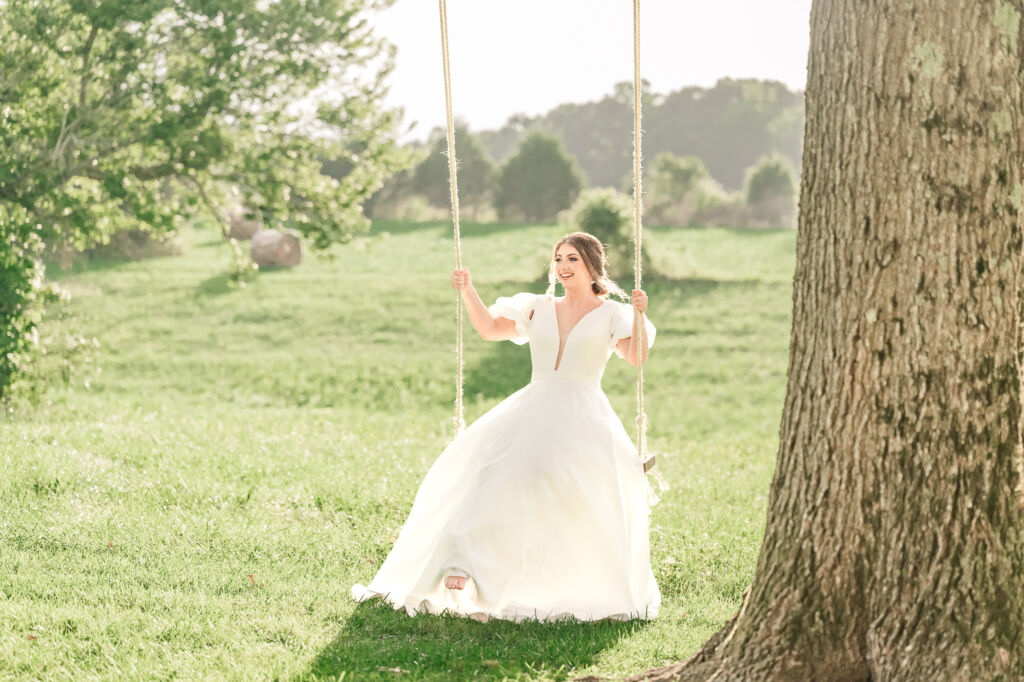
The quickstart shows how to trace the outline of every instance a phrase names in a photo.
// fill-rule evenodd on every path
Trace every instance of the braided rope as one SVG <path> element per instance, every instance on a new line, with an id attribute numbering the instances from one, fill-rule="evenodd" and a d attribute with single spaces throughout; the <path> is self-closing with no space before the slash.
<path id="1" fill-rule="evenodd" d="M 462 268 L 462 263 L 457 176 L 457 165 L 455 153 L 454 125 L 451 87 L 446 0 L 439 0 L 440 23 L 446 110 L 447 141 L 451 210 L 453 226 L 456 268 Z M 465 426 L 463 403 L 463 321 L 461 292 L 456 290 L 456 387 L 454 424 L 456 437 Z"/>
<path id="2" fill-rule="evenodd" d="M 634 241 L 635 245 L 634 262 L 634 289 L 641 289 L 642 281 L 642 162 L 641 129 L 642 115 L 639 42 L 640 38 L 639 10 L 640 0 L 633 0 L 633 46 L 634 68 L 634 148 L 633 153 L 634 169 Z M 643 313 L 636 311 L 634 325 L 637 330 L 637 385 L 636 389 L 637 409 L 637 446 L 641 461 L 647 460 L 646 417 L 644 410 L 643 355 L 646 346 L 646 332 Z"/>

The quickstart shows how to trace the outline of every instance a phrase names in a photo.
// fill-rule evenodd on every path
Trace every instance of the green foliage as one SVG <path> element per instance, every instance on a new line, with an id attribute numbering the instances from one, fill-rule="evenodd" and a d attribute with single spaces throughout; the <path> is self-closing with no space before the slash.
<path id="1" fill-rule="evenodd" d="M 477 138 L 464 126 L 456 126 L 455 139 L 460 207 L 465 206 L 469 211 L 485 202 L 494 188 L 495 178 L 495 167 Z M 450 208 L 450 190 L 447 139 L 445 131 L 438 131 L 429 153 L 415 168 L 412 179 L 412 186 L 415 191 L 425 197 L 431 205 L 442 208 Z"/>
<path id="2" fill-rule="evenodd" d="M 633 204 L 631 198 L 611 188 L 591 188 L 581 192 L 572 207 L 574 228 L 590 233 L 607 245 L 626 244 L 632 240 Z"/>
<path id="3" fill-rule="evenodd" d="M 42 246 L 41 241 L 26 222 L 15 219 L 0 205 L 0 220 L 7 213 L 7 232 L 2 234 L 0 249 L 0 328 L 4 333 L 0 334 L 0 399 L 5 399 L 18 373 L 28 367 L 38 342 L 37 326 L 46 294 L 42 284 L 43 271 L 38 259 Z"/>
<path id="4" fill-rule="evenodd" d="M 0 204 L 0 216 L 4 216 L 9 232 L 3 236 L 4 243 L 0 249 L 0 329 L 6 330 L 0 337 L 0 402 L 9 410 L 14 404 L 38 402 L 41 395 L 52 388 L 65 385 L 89 362 L 95 339 L 87 339 L 71 330 L 55 333 L 45 318 L 48 309 L 68 299 L 67 291 L 53 283 L 43 283 L 43 267 L 40 260 L 43 250 L 41 239 L 32 229 L 32 225 L 16 218 L 16 212 Z"/>
<path id="5" fill-rule="evenodd" d="M 176 679 L 515 680 L 616 679 L 693 653 L 739 609 L 761 544 L 786 379 L 795 233 L 653 228 L 646 238 L 669 278 L 649 285 L 651 318 L 660 330 L 645 372 L 650 446 L 672 486 L 651 514 L 651 560 L 664 599 L 660 617 L 649 623 L 483 624 L 455 618 L 406 615 L 375 604 L 352 604 L 348 588 L 373 576 L 410 509 L 418 484 L 451 437 L 454 312 L 446 274 L 452 266 L 448 223 L 379 225 L 391 238 L 354 243 L 329 262 L 312 255 L 301 269 L 270 272 L 227 296 L 217 231 L 183 232 L 187 256 L 114 263 L 62 279 L 77 294 L 68 304 L 72 316 L 53 331 L 99 337 L 96 361 L 104 368 L 88 392 L 79 387 L 48 393 L 45 407 L 0 418 L 0 624 L 0 675 L 20 679 Z M 564 226 L 475 225 L 462 243 L 484 301 L 521 290 L 542 291 L 536 277 Z M 471 421 L 529 380 L 529 350 L 509 343 L 487 343 L 468 333 L 466 345 L 467 417 Z M 602 386 L 630 431 L 635 409 L 635 369 L 613 356 Z"/>
<path id="6" fill-rule="evenodd" d="M 746 184 L 746 199 L 752 222 L 769 227 L 782 227 L 791 226 L 795 217 L 797 185 L 792 168 L 784 158 L 775 155 L 762 158 L 757 165 L 749 169 Z"/>
<path id="7" fill-rule="evenodd" d="M 497 192 L 495 198 L 495 207 L 502 216 L 517 217 L 538 221 L 554 219 L 558 212 L 571 206 L 581 189 L 583 183 L 574 161 L 567 154 L 558 139 L 546 133 L 532 132 L 524 139 L 517 154 L 509 159 L 500 170 Z"/>
<path id="8" fill-rule="evenodd" d="M 393 62 L 387 44 L 375 37 L 363 16 L 365 9 L 388 4 L 369 0 L 176 2 L 171 0 L 42 0 L 33 3 L 5 2 L 0 13 L 0 208 L 0 249 L 4 269 L 25 266 L 23 275 L 9 275 L 20 283 L 37 281 L 29 254 L 30 237 L 39 237 L 48 245 L 84 248 L 115 232 L 144 225 L 158 235 L 171 231 L 200 209 L 218 217 L 224 204 L 239 202 L 262 213 L 269 227 L 287 227 L 303 233 L 316 249 L 345 241 L 366 226 L 360 203 L 408 158 L 392 141 L 396 113 L 382 109 L 383 81 Z M 31 291 L 18 284 L 8 298 L 1 336 L 10 339 L 11 330 L 32 325 L 15 319 L 30 308 Z M 353 167 L 340 181 L 320 173 L 322 158 L 349 158 Z M 0 386 L 11 376 L 0 372 Z"/>

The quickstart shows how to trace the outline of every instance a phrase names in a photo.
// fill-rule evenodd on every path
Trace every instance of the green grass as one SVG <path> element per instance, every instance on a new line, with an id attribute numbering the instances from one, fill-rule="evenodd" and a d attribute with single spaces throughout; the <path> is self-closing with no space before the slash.
<path id="1" fill-rule="evenodd" d="M 660 618 L 646 623 L 480 623 L 452 617 L 408 617 L 378 603 L 353 604 L 348 588 L 373 576 L 404 519 L 423 474 L 450 438 L 454 363 L 454 298 L 447 279 L 454 259 L 448 225 L 377 224 L 371 240 L 337 250 L 336 259 L 310 258 L 298 269 L 264 272 L 243 290 L 227 286 L 227 249 L 208 231 L 189 232 L 184 256 L 128 263 L 101 263 L 57 277 L 74 295 L 57 330 L 96 336 L 101 344 L 94 358 L 103 371 L 48 395 L 43 403 L 0 420 L 0 678 L 463 679 L 560 679 L 588 674 L 613 677 L 687 657 L 737 609 L 758 553 L 785 383 L 795 234 L 788 232 L 657 229 L 647 239 L 663 277 L 646 285 L 659 334 L 646 371 L 650 445 L 672 487 L 652 513 L 652 563 L 665 600 Z M 485 300 L 522 290 L 538 291 L 551 243 L 563 231 L 556 226 L 466 225 L 463 255 Z M 467 419 L 474 419 L 529 379 L 528 349 L 471 338 L 466 343 Z M 633 369 L 613 356 L 603 388 L 627 425 L 633 419 Z"/>

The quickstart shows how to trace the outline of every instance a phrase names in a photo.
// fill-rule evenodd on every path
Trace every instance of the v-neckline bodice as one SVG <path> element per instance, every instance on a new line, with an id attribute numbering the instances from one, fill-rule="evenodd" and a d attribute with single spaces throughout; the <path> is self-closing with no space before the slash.
<path id="1" fill-rule="evenodd" d="M 604 299 L 596 306 L 582 315 L 571 327 L 570 327 L 563 340 L 557 314 L 557 299 L 551 295 L 552 308 L 554 319 L 555 332 L 557 340 L 557 348 L 555 362 L 553 371 L 557 372 L 560 367 L 563 354 L 568 342 L 573 332 L 588 316 L 600 309 L 607 303 L 607 299 Z"/>

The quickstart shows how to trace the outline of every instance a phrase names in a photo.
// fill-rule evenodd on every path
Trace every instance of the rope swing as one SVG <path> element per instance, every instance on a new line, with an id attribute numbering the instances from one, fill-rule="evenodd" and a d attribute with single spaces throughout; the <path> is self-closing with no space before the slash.
<path id="1" fill-rule="evenodd" d="M 639 40 L 640 36 L 639 23 L 639 8 L 640 0 L 633 0 L 633 50 L 634 72 L 634 147 L 633 151 L 634 191 L 633 201 L 634 211 L 634 288 L 640 290 L 642 283 L 642 166 L 641 125 L 642 121 Z M 646 335 L 644 314 L 636 310 L 634 327 L 637 331 L 637 385 L 636 389 L 637 409 L 637 446 L 639 455 L 646 472 L 654 465 L 654 458 L 647 459 L 646 426 L 646 415 L 644 411 L 643 356 L 646 345 Z"/>
<path id="2" fill-rule="evenodd" d="M 634 147 L 633 151 L 634 169 L 634 289 L 640 289 L 642 284 L 642 204 L 641 91 L 639 45 L 640 34 L 639 13 L 640 0 L 633 0 L 634 118 Z M 456 261 L 456 268 L 462 268 L 457 177 L 451 87 L 446 0 L 439 0 L 439 5 L 446 112 L 450 196 Z M 643 354 L 646 347 L 645 315 L 637 310 L 634 323 L 637 333 L 637 348 L 638 352 L 636 397 L 637 401 L 637 448 L 645 472 L 653 468 L 656 458 L 647 454 L 646 417 L 644 409 Z M 465 426 L 463 407 L 463 321 L 461 292 L 456 291 L 456 363 L 455 432 L 457 436 Z M 668 486 L 658 471 L 653 470 L 660 489 L 665 490 Z M 652 501 L 657 502 L 657 496 L 650 490 Z"/>
<path id="3" fill-rule="evenodd" d="M 447 154 L 448 158 L 451 210 L 453 222 L 454 244 L 457 269 L 462 267 L 457 176 L 457 165 L 455 153 L 454 126 L 451 87 L 446 0 L 439 0 L 439 6 L 446 112 L 447 136 Z M 461 291 L 456 291 L 456 388 L 454 426 L 457 437 L 465 427 L 463 403 L 463 320 Z"/>
<path id="4" fill-rule="evenodd" d="M 640 65 L 640 22 L 639 18 L 640 0 L 633 0 L 634 119 L 634 147 L 633 151 L 634 191 L 633 199 L 634 215 L 634 289 L 642 289 L 642 111 Z M 664 492 L 669 486 L 658 470 L 654 468 L 656 459 L 653 455 L 648 456 L 646 432 L 646 415 L 644 408 L 643 354 L 647 346 L 644 314 L 636 310 L 634 326 L 637 331 L 637 379 L 636 392 L 637 408 L 636 427 L 638 453 L 645 472 L 650 471 L 656 480 L 659 489 Z M 659 496 L 648 487 L 650 500 L 655 505 L 659 500 Z"/>

